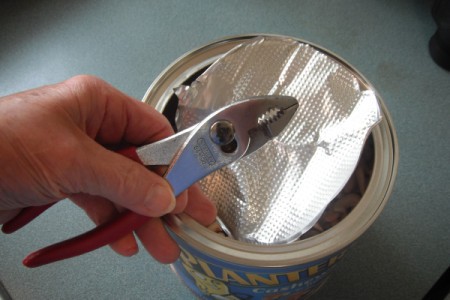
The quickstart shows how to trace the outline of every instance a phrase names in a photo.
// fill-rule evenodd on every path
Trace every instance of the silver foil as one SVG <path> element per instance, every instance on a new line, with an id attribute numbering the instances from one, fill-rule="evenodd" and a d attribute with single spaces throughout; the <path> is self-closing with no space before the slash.
<path id="1" fill-rule="evenodd" d="M 180 100 L 177 122 L 178 129 L 184 129 L 201 120 L 210 113 L 228 104 L 254 96 L 265 95 L 287 95 L 295 97 L 300 104 L 296 114 L 281 135 L 253 154 L 207 177 L 200 182 L 203 191 L 216 203 L 220 218 L 235 239 L 258 244 L 273 244 L 286 243 L 296 240 L 314 225 L 330 201 L 338 194 L 349 178 L 356 166 L 365 141 L 371 129 L 381 118 L 379 106 L 375 93 L 362 82 L 358 75 L 338 60 L 310 45 L 286 38 L 270 37 L 260 37 L 248 41 L 236 47 L 215 62 L 189 87 L 181 87 L 177 93 Z"/>

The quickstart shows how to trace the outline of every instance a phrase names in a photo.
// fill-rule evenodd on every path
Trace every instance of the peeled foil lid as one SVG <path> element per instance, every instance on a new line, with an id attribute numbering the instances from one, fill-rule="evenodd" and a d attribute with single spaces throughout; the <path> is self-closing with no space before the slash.
<path id="1" fill-rule="evenodd" d="M 255 244 L 277 244 L 295 241 L 315 224 L 330 201 L 339 193 L 355 169 L 364 144 L 371 130 L 381 119 L 380 109 L 375 92 L 363 82 L 357 74 L 337 59 L 312 46 L 289 38 L 269 37 L 260 37 L 246 41 L 234 48 L 217 60 L 189 87 L 180 87 L 177 92 L 180 101 L 176 125 L 180 130 L 191 126 L 219 108 L 250 97 L 264 95 L 285 95 L 295 97 L 299 103 L 299 108 L 291 121 L 280 135 L 255 152 L 201 180 L 200 185 L 205 194 L 215 203 L 218 209 L 218 216 L 235 239 Z"/>

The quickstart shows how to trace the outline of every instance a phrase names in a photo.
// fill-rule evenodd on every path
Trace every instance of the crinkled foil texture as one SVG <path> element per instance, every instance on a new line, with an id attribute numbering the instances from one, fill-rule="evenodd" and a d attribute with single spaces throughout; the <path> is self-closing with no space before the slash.
<path id="1" fill-rule="evenodd" d="M 266 95 L 287 95 L 295 97 L 299 103 L 299 107 L 293 119 L 279 136 L 254 153 L 208 176 L 200 182 L 202 189 L 217 205 L 219 217 L 236 239 L 255 244 L 279 244 L 294 241 L 314 225 L 327 205 L 339 192 L 345 184 L 356 166 L 365 141 L 371 129 L 381 118 L 379 106 L 374 92 L 364 84 L 357 74 L 336 59 L 310 45 L 286 38 L 270 37 L 258 37 L 237 46 L 215 62 L 189 87 L 180 88 L 178 94 L 180 101 L 177 123 L 179 129 L 186 128 L 201 120 L 210 113 L 224 106 L 253 96 Z"/>

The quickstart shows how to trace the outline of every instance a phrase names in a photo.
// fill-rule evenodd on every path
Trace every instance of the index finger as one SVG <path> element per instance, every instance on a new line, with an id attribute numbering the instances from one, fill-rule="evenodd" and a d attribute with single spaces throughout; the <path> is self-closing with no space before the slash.
<path id="1" fill-rule="evenodd" d="M 125 142 L 136 145 L 140 145 L 159 140 L 174 133 L 169 122 L 164 116 L 149 105 L 132 98 L 123 93 L 101 79 L 92 76 L 84 75 L 71 78 L 64 83 L 78 102 L 68 102 L 69 105 L 77 104 L 78 116 L 74 116 L 78 121 L 78 125 L 84 128 L 85 132 L 101 144 L 114 144 Z M 73 107 L 71 107 L 70 111 L 73 111 Z"/>

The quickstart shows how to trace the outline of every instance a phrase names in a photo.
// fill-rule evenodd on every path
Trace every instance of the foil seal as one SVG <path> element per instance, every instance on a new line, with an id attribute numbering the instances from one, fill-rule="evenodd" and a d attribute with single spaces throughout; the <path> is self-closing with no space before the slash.
<path id="1" fill-rule="evenodd" d="M 270 95 L 285 95 L 295 97 L 299 103 L 299 107 L 293 119 L 279 136 L 254 153 L 212 174 L 201 181 L 200 185 L 205 194 L 215 202 L 221 222 L 235 239 L 254 244 L 280 244 L 295 241 L 315 224 L 328 204 L 341 190 L 355 169 L 366 139 L 372 129 L 381 119 L 380 109 L 375 92 L 363 82 L 355 72 L 336 58 L 313 46 L 292 39 L 279 37 L 259 37 L 243 43 L 231 50 L 216 61 L 189 86 L 180 87 L 177 92 L 180 101 L 176 126 L 181 130 L 198 122 L 212 112 L 224 106 L 253 96 Z"/>

